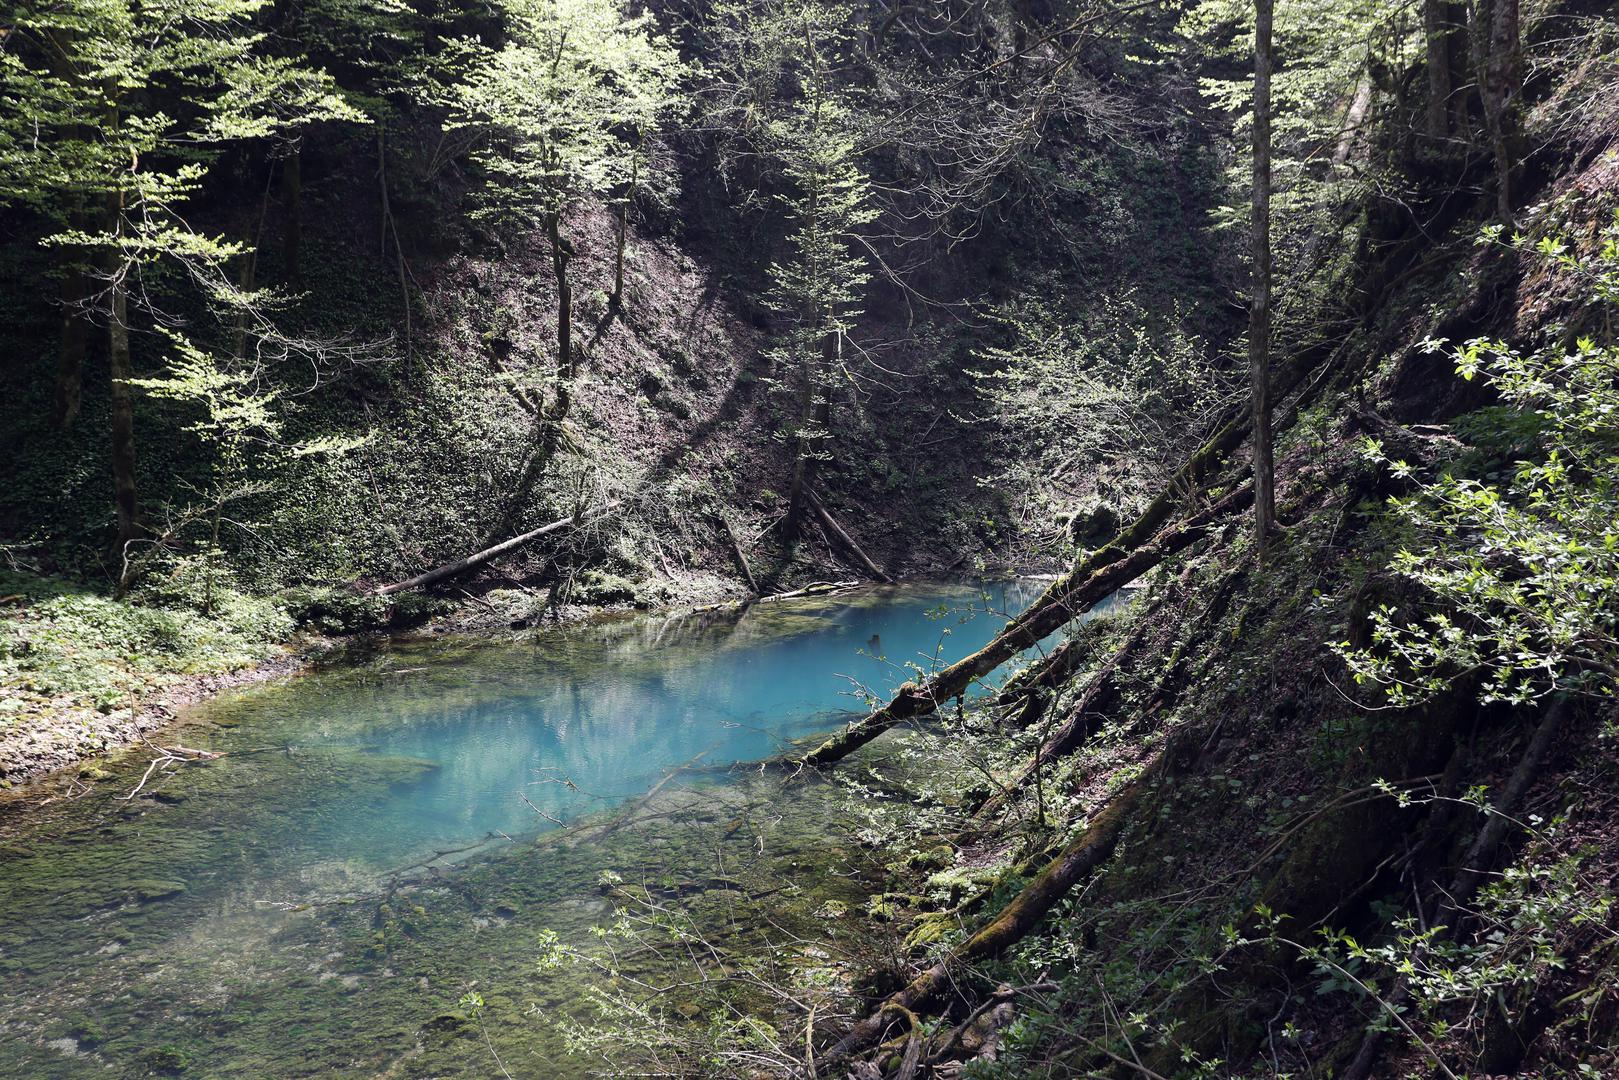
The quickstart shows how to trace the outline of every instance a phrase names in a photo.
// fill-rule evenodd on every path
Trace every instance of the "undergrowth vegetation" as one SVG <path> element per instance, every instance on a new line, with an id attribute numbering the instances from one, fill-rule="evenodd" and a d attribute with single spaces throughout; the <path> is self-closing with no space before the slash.
<path id="1" fill-rule="evenodd" d="M 178 676 L 225 673 L 274 655 L 293 628 L 293 619 L 281 603 L 220 587 L 215 589 L 207 612 L 154 590 L 149 602 L 127 603 L 103 593 L 50 580 L 8 572 L 0 575 L 6 610 L 0 626 L 0 674 L 9 689 L 0 706 L 6 724 L 21 724 L 39 710 L 87 708 L 105 713 L 126 708 Z"/>

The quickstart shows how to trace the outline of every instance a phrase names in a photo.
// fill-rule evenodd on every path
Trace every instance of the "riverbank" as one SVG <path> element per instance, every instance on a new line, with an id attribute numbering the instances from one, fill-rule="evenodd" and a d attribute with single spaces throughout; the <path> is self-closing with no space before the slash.
<path id="1" fill-rule="evenodd" d="M 544 591 L 505 588 L 449 601 L 414 594 L 384 599 L 330 589 L 304 589 L 261 598 L 222 589 L 208 613 L 155 596 L 120 602 L 92 588 L 61 580 L 9 572 L 0 575 L 0 789 L 90 761 L 94 756 L 125 748 L 173 721 L 180 710 L 227 690 L 290 675 L 344 647 L 414 634 L 495 634 L 545 625 L 562 625 L 606 613 L 633 610 L 647 595 L 616 583 L 589 586 L 567 602 L 554 604 Z M 668 587 L 657 595 L 669 609 L 729 598 L 722 582 L 702 581 L 685 593 Z"/>
<path id="2" fill-rule="evenodd" d="M 509 588 L 465 594 L 454 600 L 415 595 L 381 598 L 332 590 L 306 590 L 265 598 L 223 593 L 213 615 L 151 602 L 121 603 L 89 589 L 50 579 L 11 574 L 0 576 L 0 754 L 0 790 L 90 762 L 97 756 L 126 748 L 174 721 L 181 711 L 225 691 L 292 675 L 345 649 L 421 637 L 489 638 L 631 612 L 672 615 L 743 604 L 751 599 L 739 583 L 709 573 L 645 584 L 592 575 L 560 603 L 548 590 Z"/>
<path id="3" fill-rule="evenodd" d="M 153 697 L 126 708 L 103 711 L 66 702 L 51 705 L 8 722 L 0 732 L 0 788 L 6 788 L 78 765 L 89 771 L 96 767 L 88 763 L 98 755 L 127 748 L 147 735 L 172 723 L 183 709 L 222 692 L 293 674 L 336 644 L 321 640 L 284 646 L 287 651 L 230 671 L 175 676 L 173 681 Z"/>

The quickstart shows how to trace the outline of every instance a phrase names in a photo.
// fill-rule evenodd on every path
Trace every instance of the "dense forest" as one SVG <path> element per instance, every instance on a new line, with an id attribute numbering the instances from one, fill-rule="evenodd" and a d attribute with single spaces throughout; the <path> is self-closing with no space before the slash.
<path id="1" fill-rule="evenodd" d="M 0 1076 L 1250 1077 L 1615 1077 L 1619 1055 L 1619 8 L 1584 0 L 10 0 L 0 30 L 0 880 Z M 642 706 L 598 667 L 632 617 L 702 630 L 641 643 L 664 665 L 792 637 L 901 599 L 931 609 L 931 653 L 858 636 L 894 677 L 850 676 L 854 702 L 753 754 L 623 743 L 662 768 L 597 826 L 524 793 L 542 837 L 494 858 L 425 842 L 410 873 L 280 894 L 256 974 L 215 966 L 141 1013 L 186 948 L 178 911 L 225 919 L 226 867 L 309 827 L 289 802 L 254 811 L 250 791 L 351 790 L 427 815 L 422 753 L 314 759 L 276 725 L 280 687 L 365 685 L 431 669 L 419 711 L 442 719 L 472 692 L 410 649 L 524 648 L 500 692 L 559 670 L 624 724 Z M 524 874 L 585 882 L 592 930 L 559 934 L 562 903 Z M 272 992 L 262 956 L 345 956 Z M 324 705 L 388 738 L 371 688 Z M 186 720 L 220 691 L 248 694 L 249 719 Z M 929 597 L 964 582 L 976 623 Z M 821 661 L 788 652 L 785 680 Z M 785 841 L 757 822 L 803 825 Z"/>

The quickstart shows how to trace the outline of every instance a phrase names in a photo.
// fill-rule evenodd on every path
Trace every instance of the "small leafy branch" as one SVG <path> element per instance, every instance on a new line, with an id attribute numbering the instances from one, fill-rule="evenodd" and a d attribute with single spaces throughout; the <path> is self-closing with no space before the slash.
<path id="1" fill-rule="evenodd" d="M 1412 615 L 1386 605 L 1373 612 L 1371 647 L 1337 646 L 1359 684 L 1382 687 L 1393 705 L 1411 705 L 1437 694 L 1462 672 L 1480 676 L 1482 700 L 1524 704 L 1558 688 L 1609 699 L 1619 690 L 1619 346 L 1610 338 L 1581 337 L 1568 346 L 1554 345 L 1525 353 L 1501 341 L 1477 338 L 1451 351 L 1459 375 L 1464 379 L 1484 378 L 1531 436 L 1532 451 L 1503 477 L 1476 479 L 1447 471 L 1431 481 L 1420 481 L 1412 464 L 1389 456 L 1379 441 L 1367 440 L 1365 455 L 1417 487 L 1413 494 L 1390 501 L 1393 514 L 1414 529 L 1416 539 L 1396 553 L 1390 569 L 1420 586 L 1431 599 L 1426 612 Z M 1575 272 L 1601 306 L 1619 303 L 1619 219 L 1617 215 L 1594 256 L 1578 256 L 1554 238 L 1516 244 L 1550 264 Z M 1430 352 L 1448 348 L 1444 342 L 1429 341 Z"/>

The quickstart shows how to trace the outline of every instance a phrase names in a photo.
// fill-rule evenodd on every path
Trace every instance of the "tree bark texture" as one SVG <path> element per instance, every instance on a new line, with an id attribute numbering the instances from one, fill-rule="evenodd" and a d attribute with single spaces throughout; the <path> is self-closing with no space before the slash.
<path id="1" fill-rule="evenodd" d="M 1270 237 L 1271 135 L 1271 77 L 1273 62 L 1273 0 L 1255 0 L 1256 10 L 1254 61 L 1252 215 L 1251 230 L 1253 276 L 1249 330 L 1252 447 L 1256 544 L 1263 557 L 1275 527 L 1274 464 L 1273 459 L 1270 373 L 1272 260 Z"/>
<path id="2" fill-rule="evenodd" d="M 1487 50 L 1483 72 L 1481 97 L 1496 170 L 1497 218 L 1501 223 L 1510 225 L 1512 221 L 1514 154 L 1516 127 L 1514 115 L 1521 79 L 1519 0 L 1494 0 L 1488 5 Z"/>
<path id="3" fill-rule="evenodd" d="M 1449 0 L 1423 0 L 1423 20 L 1426 49 L 1425 65 L 1427 78 L 1426 124 L 1429 137 L 1436 140 L 1446 139 L 1450 133 L 1450 101 L 1453 90 L 1451 76 L 1451 6 Z"/>

